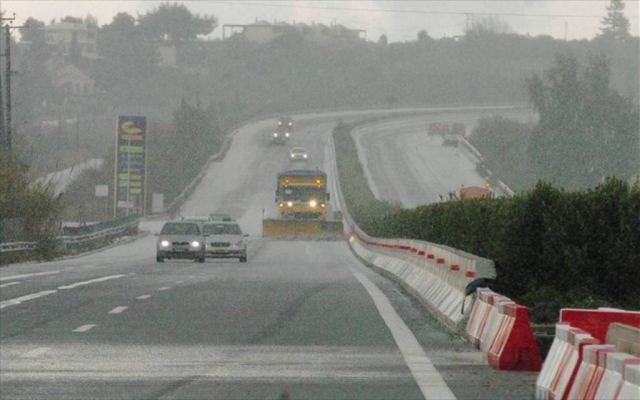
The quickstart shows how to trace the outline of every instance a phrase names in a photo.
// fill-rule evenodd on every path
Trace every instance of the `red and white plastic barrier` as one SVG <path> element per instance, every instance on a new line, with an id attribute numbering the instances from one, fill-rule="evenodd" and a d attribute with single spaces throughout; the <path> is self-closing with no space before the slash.
<path id="1" fill-rule="evenodd" d="M 468 339 L 478 348 L 482 350 L 489 365 L 500 370 L 516 370 L 539 371 L 541 367 L 541 358 L 529 321 L 527 308 L 517 304 L 507 297 L 498 294 L 486 288 L 478 288 L 477 297 L 468 321 L 466 330 Z"/>
<path id="2" fill-rule="evenodd" d="M 585 400 L 589 399 L 634 400 L 640 399 L 640 358 L 617 350 L 616 345 L 602 344 L 610 325 L 621 320 L 635 324 L 639 322 L 636 318 L 640 313 L 628 311 L 607 309 L 591 310 L 563 309 L 560 314 L 560 322 L 556 326 L 556 336 L 537 380 L 535 397 L 539 400 L 555 399 L 560 400 Z M 580 327 L 591 329 L 586 331 Z"/>

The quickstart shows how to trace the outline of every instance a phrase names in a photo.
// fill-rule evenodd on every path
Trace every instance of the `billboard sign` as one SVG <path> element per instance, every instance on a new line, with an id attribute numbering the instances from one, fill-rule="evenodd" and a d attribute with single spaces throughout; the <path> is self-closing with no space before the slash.
<path id="1" fill-rule="evenodd" d="M 119 116 L 117 126 L 115 156 L 115 175 L 114 218 L 131 214 L 144 215 L 145 210 L 146 186 L 146 142 L 147 124 L 146 117 L 140 116 Z"/>

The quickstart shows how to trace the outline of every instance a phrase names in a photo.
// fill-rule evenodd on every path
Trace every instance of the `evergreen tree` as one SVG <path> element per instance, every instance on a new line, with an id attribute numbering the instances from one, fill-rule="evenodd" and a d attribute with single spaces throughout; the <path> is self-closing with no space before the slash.
<path id="1" fill-rule="evenodd" d="M 611 0 L 610 4 L 607 7 L 607 16 L 603 18 L 601 22 L 602 24 L 601 31 L 603 36 L 609 37 L 618 40 L 629 38 L 629 21 L 625 16 L 623 12 L 625 5 L 623 0 Z"/>

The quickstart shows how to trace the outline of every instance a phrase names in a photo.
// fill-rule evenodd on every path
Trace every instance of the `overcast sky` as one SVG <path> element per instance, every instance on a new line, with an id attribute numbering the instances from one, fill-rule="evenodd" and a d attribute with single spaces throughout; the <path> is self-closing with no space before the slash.
<path id="1" fill-rule="evenodd" d="M 225 1 L 202 0 L 198 1 L 177 1 L 184 4 L 194 13 L 211 14 L 217 17 L 220 24 L 241 24 L 254 22 L 256 18 L 270 21 L 338 23 L 353 28 L 366 29 L 368 39 L 376 40 L 381 34 L 386 34 L 390 41 L 415 40 L 418 30 L 425 29 L 432 37 L 453 36 L 463 33 L 467 18 L 464 13 L 497 14 L 517 33 L 535 35 L 546 34 L 561 38 L 566 36 L 570 39 L 591 38 L 597 34 L 609 0 L 529 0 L 419 1 L 387 1 L 379 0 L 337 1 L 303 0 L 295 1 L 249 0 Z M 0 0 L 2 9 L 16 14 L 16 22 L 21 23 L 30 16 L 47 22 L 68 15 L 83 17 L 90 14 L 96 17 L 101 25 L 109 22 L 117 12 L 126 12 L 133 15 L 146 12 L 158 6 L 161 0 L 134 1 L 34 0 Z M 625 12 L 631 23 L 631 34 L 638 35 L 639 0 L 625 0 L 626 7 Z M 211 36 L 220 37 L 222 30 L 219 26 Z"/>

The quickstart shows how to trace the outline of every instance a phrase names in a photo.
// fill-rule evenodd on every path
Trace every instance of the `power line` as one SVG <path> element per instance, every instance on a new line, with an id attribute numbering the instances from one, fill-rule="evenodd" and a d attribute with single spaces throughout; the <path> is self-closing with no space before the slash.
<path id="1" fill-rule="evenodd" d="M 342 11 L 352 11 L 359 12 L 363 11 L 385 13 L 417 14 L 426 15 L 457 15 L 464 16 L 468 15 L 491 16 L 521 17 L 534 18 L 581 18 L 602 19 L 604 15 L 559 14 L 544 14 L 522 13 L 494 12 L 445 11 L 431 11 L 416 9 L 371 8 L 331 6 L 323 6 L 258 2 L 234 1 L 220 1 L 216 0 L 215 3 L 220 4 L 242 6 L 254 6 L 278 8 L 312 9 L 319 10 Z M 640 16 L 627 16 L 627 17 L 636 19 Z"/>

